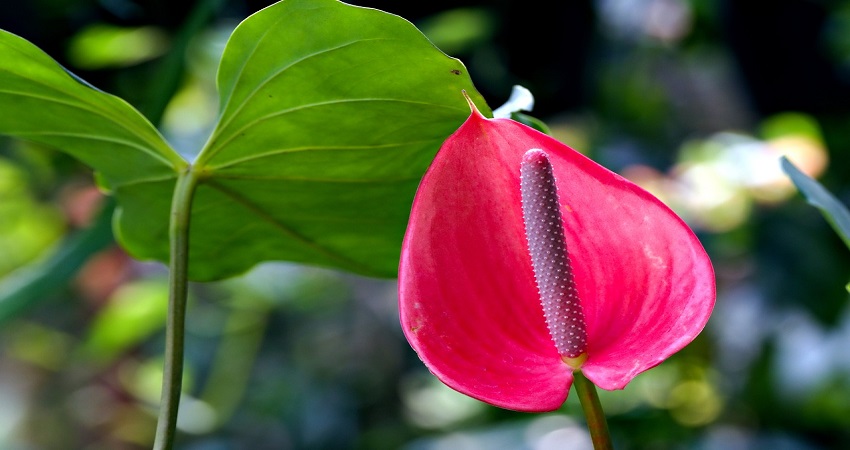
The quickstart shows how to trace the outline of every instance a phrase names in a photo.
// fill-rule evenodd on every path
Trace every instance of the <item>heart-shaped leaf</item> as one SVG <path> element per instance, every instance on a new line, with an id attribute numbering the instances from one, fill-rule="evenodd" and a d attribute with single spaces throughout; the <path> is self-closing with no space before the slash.
<path id="1" fill-rule="evenodd" d="M 190 268 L 199 278 L 215 278 L 223 271 L 238 272 L 254 264 L 257 259 L 285 259 L 338 267 L 366 274 L 395 277 L 400 246 L 410 206 L 418 182 L 443 140 L 465 120 L 468 108 L 460 91 L 474 91 L 463 64 L 437 50 L 409 21 L 375 10 L 349 6 L 334 0 L 285 0 L 254 15 L 237 27 L 224 52 L 218 78 L 222 108 L 219 124 L 195 166 L 202 175 L 193 212 Z"/>
<path id="2" fill-rule="evenodd" d="M 196 280 L 213 280 L 237 274 L 264 260 L 287 260 L 341 268 L 368 275 L 395 276 L 400 246 L 410 206 L 418 182 L 443 140 L 466 119 L 468 108 L 460 92 L 465 89 L 482 108 L 487 107 L 476 92 L 462 64 L 439 51 L 408 21 L 380 11 L 346 5 L 335 0 L 284 0 L 249 17 L 235 30 L 226 47 L 217 77 L 222 105 L 218 126 L 195 162 L 189 165 L 170 149 L 147 121 L 123 102 L 75 80 L 39 50 L 15 36 L 4 33 L 0 71 L 0 108 L 10 111 L 25 109 L 23 114 L 0 118 L 0 132 L 47 143 L 77 156 L 104 174 L 119 202 L 115 235 L 135 257 L 165 261 L 168 257 L 167 233 L 170 204 L 177 172 L 190 169 L 198 181 L 192 212 L 189 277 Z M 21 69 L 19 60 L 31 62 Z"/>

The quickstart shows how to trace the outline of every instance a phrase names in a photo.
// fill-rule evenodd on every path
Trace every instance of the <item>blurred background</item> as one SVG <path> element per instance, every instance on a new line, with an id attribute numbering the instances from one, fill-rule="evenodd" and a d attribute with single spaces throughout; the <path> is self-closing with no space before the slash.
<path id="1" fill-rule="evenodd" d="M 698 340 L 660 366 L 637 377 L 624 391 L 601 393 L 617 449 L 850 449 L 850 310 L 845 286 L 850 279 L 850 253 L 815 209 L 807 205 L 779 169 L 778 156 L 786 155 L 846 203 L 850 203 L 850 1 L 577 0 L 544 7 L 531 1 L 373 1 L 350 2 L 393 12 L 414 22 L 446 53 L 462 59 L 492 108 L 506 100 L 514 83 L 530 88 L 537 100 L 534 115 L 548 122 L 557 138 L 655 193 L 691 224 L 710 253 L 717 272 L 718 301 L 713 317 Z M 187 335 L 187 394 L 181 406 L 179 448 L 192 450 L 267 449 L 547 450 L 591 448 L 577 401 L 572 395 L 562 410 L 541 416 L 504 411 L 457 394 L 430 376 L 404 339 L 398 324 L 395 283 L 284 263 L 268 263 L 235 280 L 192 286 Z M 98 193 L 88 169 L 60 152 L 2 137 L 0 153 L 0 449 L 150 449 L 159 394 L 166 307 L 166 270 L 162 264 L 135 262 L 114 245 L 109 228 L 110 203 Z M 188 154 L 202 145 L 218 112 L 214 73 L 226 38 L 240 20 L 271 2 L 223 0 L 34 0 L 0 3 L 0 27 L 27 38 L 91 84 L 128 100 L 156 123 L 174 146 Z"/>

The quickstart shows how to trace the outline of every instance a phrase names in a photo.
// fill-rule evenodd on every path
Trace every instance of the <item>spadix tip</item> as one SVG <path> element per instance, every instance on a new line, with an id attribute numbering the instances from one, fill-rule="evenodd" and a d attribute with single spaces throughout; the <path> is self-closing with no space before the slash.
<path id="1" fill-rule="evenodd" d="M 535 163 L 548 162 L 548 155 L 544 151 L 540 149 L 532 148 L 526 152 L 523 156 L 522 161 L 524 163 Z"/>

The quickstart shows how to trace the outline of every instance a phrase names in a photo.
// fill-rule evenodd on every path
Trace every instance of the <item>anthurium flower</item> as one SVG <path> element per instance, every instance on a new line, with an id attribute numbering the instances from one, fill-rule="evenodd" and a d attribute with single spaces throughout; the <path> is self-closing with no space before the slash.
<path id="1" fill-rule="evenodd" d="M 566 400 L 576 369 L 601 389 L 622 389 L 638 374 L 655 366 L 692 341 L 705 326 L 715 302 L 714 274 L 709 258 L 688 225 L 653 195 L 550 137 L 509 119 L 487 119 L 474 110 L 468 120 L 444 143 L 421 182 L 415 198 L 401 254 L 399 278 L 400 315 L 404 333 L 427 367 L 450 388 L 494 405 L 519 411 L 547 411 L 559 408 Z"/>

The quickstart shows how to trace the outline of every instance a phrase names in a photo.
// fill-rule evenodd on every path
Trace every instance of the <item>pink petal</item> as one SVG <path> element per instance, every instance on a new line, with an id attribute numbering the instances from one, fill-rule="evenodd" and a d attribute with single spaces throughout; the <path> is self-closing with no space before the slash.
<path id="1" fill-rule="evenodd" d="M 555 349 L 545 322 L 526 245 L 521 209 L 519 171 L 522 155 L 531 148 L 544 149 L 552 162 L 562 205 L 566 241 L 587 324 L 588 358 L 581 370 L 592 382 L 605 389 L 622 388 L 637 374 L 656 365 L 689 343 L 703 328 L 715 303 L 712 265 L 699 242 L 687 226 L 661 202 L 638 187 L 547 136 L 508 119 L 487 120 L 475 111 L 463 126 L 446 141 L 422 181 L 416 197 L 402 251 L 399 276 L 400 312 L 404 333 L 427 367 L 446 384 L 461 392 L 497 406 L 524 411 L 546 411 L 558 408 L 566 398 L 573 374 Z"/>

